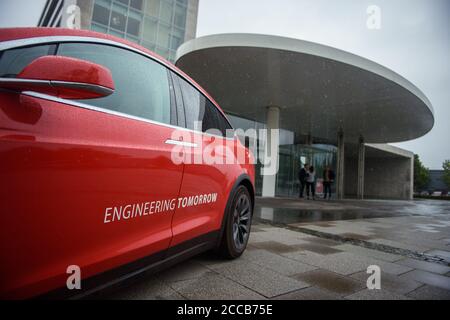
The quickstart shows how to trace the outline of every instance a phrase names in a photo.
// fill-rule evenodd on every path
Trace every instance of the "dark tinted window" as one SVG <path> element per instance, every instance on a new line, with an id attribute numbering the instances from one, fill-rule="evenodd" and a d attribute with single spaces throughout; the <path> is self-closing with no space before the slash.
<path id="1" fill-rule="evenodd" d="M 143 6 L 143 0 L 131 0 L 130 4 L 131 6 L 132 7 L 136 9 L 141 10 Z"/>
<path id="2" fill-rule="evenodd" d="M 130 17 L 128 19 L 127 29 L 127 33 L 128 33 L 132 35 L 138 36 L 139 35 L 140 25 L 140 21 L 137 20 Z"/>
<path id="3" fill-rule="evenodd" d="M 126 21 L 127 9 L 121 6 L 113 6 L 113 9 L 111 13 L 111 21 L 110 26 L 115 29 L 119 30 L 123 32 L 125 31 Z"/>
<path id="4" fill-rule="evenodd" d="M 211 129 L 216 129 L 221 132 L 223 136 L 226 136 L 226 130 L 231 128 L 231 127 L 225 118 L 215 106 L 202 94 L 198 90 L 185 80 L 179 77 L 180 88 L 181 87 L 186 117 L 186 124 L 187 128 L 205 132 Z"/>
<path id="5" fill-rule="evenodd" d="M 94 8 L 92 20 L 95 22 L 102 23 L 100 24 L 108 25 L 109 23 L 110 11 L 109 9 L 95 3 Z"/>
<path id="6" fill-rule="evenodd" d="M 54 54 L 55 45 L 41 45 L 43 46 L 38 46 L 22 48 L 7 50 L 0 54 L 0 77 L 14 78 L 29 64 L 36 59 L 43 56 L 50 55 Z"/>
<path id="7" fill-rule="evenodd" d="M 166 68 L 160 64 L 142 55 L 123 49 L 105 45 L 78 43 L 64 43 L 59 46 L 58 55 L 72 57 L 89 61 L 99 64 L 106 67 L 111 71 L 115 85 L 115 91 L 112 95 L 103 98 L 84 100 L 83 102 L 92 105 L 164 123 L 171 123 L 171 102 L 170 97 L 168 73 Z"/>

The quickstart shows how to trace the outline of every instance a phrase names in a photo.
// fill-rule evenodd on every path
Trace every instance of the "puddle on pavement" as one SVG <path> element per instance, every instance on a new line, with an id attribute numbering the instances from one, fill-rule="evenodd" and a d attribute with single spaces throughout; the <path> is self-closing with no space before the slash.
<path id="1" fill-rule="evenodd" d="M 264 249 L 273 253 L 279 254 L 293 252 L 299 250 L 300 250 L 300 245 L 288 245 L 273 241 L 268 241 L 264 242 L 254 243 L 252 245 L 257 248 L 262 249 Z"/>
<path id="2" fill-rule="evenodd" d="M 337 253 L 339 253 L 343 251 L 334 248 L 322 245 L 312 244 L 303 244 L 298 247 L 301 250 L 305 250 L 323 255 L 327 255 Z"/>
<path id="3" fill-rule="evenodd" d="M 398 212 L 392 213 L 385 211 L 363 210 L 331 210 L 327 211 L 321 210 L 307 210 L 288 208 L 277 208 L 261 206 L 256 205 L 254 215 L 257 219 L 258 218 L 276 223 L 287 224 L 309 222 L 331 221 L 342 220 L 364 219 L 371 218 L 378 218 L 399 216 L 406 215 Z"/>
<path id="4" fill-rule="evenodd" d="M 315 286 L 340 294 L 344 294 L 346 295 L 351 294 L 363 288 L 363 285 L 357 281 L 350 278 L 346 278 L 330 272 L 323 270 L 316 270 L 314 271 L 308 272 L 295 276 L 296 279 L 303 281 Z"/>

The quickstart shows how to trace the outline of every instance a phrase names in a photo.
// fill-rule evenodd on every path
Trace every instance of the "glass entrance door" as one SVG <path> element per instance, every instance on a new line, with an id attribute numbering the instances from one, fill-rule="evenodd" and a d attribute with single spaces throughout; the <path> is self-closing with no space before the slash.
<path id="1" fill-rule="evenodd" d="M 300 168 L 306 163 L 314 166 L 316 173 L 316 183 L 321 183 L 324 169 L 328 164 L 335 172 L 336 164 L 336 147 L 329 145 L 285 145 L 280 146 L 279 157 L 279 171 L 277 175 L 276 196 L 283 197 L 298 197 L 300 184 L 299 183 L 298 176 Z"/>

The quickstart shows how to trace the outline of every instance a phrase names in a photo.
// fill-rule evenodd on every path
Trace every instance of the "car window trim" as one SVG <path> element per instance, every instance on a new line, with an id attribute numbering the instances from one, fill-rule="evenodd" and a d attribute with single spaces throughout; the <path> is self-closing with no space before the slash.
<path id="1" fill-rule="evenodd" d="M 48 36 L 44 37 L 37 37 L 13 40 L 0 42 L 0 52 L 7 50 L 32 46 L 39 45 L 39 44 L 46 45 L 56 44 L 58 47 L 60 43 L 88 43 L 108 45 L 128 50 L 142 55 L 149 58 L 165 67 L 180 77 L 185 80 L 208 99 L 221 114 L 224 113 L 212 101 L 201 92 L 191 80 L 174 69 L 164 61 L 158 58 L 138 49 L 119 42 L 107 39 L 77 36 Z M 202 134 L 217 137 L 217 136 L 228 140 L 235 140 L 236 138 L 235 134 L 231 137 L 225 137 L 207 133 L 197 130 L 189 129 L 185 127 L 176 126 L 123 113 L 90 105 L 85 103 L 76 102 L 72 100 L 64 99 L 30 91 L 27 91 L 22 93 L 24 94 L 74 106 L 128 118 L 149 123 L 156 124 L 164 126 Z M 234 129 L 234 128 L 224 114 L 224 116 L 231 128 Z"/>
<path id="2" fill-rule="evenodd" d="M 169 76 L 169 70 L 165 65 L 161 65 L 161 64 L 153 60 L 152 61 L 157 63 L 163 67 L 166 74 L 168 87 L 170 109 L 169 114 L 169 123 L 167 124 L 173 125 L 177 125 L 177 121 L 176 114 L 174 114 L 174 107 L 172 99 L 172 94 L 170 86 L 171 84 Z M 64 42 L 62 43 L 58 43 L 57 45 L 56 56 L 65 56 L 62 54 L 60 54 L 60 49 L 64 46 L 62 45 L 73 44 L 80 44 L 80 42 Z M 113 46 L 101 44 L 96 44 L 100 46 L 102 46 L 113 47 Z M 124 112 L 120 112 L 124 114 L 130 114 L 128 115 L 135 116 L 132 114 L 126 113 Z M 142 55 L 138 53 L 130 51 L 131 53 L 136 54 Z M 95 44 L 97 43 L 81 43 L 84 44 Z M 137 116 L 140 118 L 147 119 L 147 118 Z M 147 109 L 152 107 L 147 105 Z M 148 59 L 148 57 L 144 56 L 143 57 Z M 117 47 L 116 47 L 116 49 L 122 49 Z M 161 121 L 154 120 L 154 121 L 159 122 Z M 89 104 L 87 101 L 85 104 Z M 117 107 L 119 106 L 115 106 L 113 107 Z M 166 122 L 162 122 L 160 123 L 164 123 Z M 104 108 L 107 109 L 109 108 Z M 153 119 L 148 119 L 151 120 Z"/>
<path id="3" fill-rule="evenodd" d="M 51 56 L 55 56 L 59 45 L 56 43 L 40 43 L 42 44 L 26 45 L 28 46 L 18 47 L 14 47 L 0 51 L 0 61 L 1 61 L 5 53 L 9 51 L 18 50 L 29 49 L 41 47 L 48 47 L 47 54 L 45 55 Z M 9 77 L 2 77 L 0 76 L 1 79 L 5 78 L 9 79 Z M 10 79 L 14 79 L 16 78 L 12 78 Z"/>
<path id="4" fill-rule="evenodd" d="M 204 98 L 206 102 L 209 102 L 213 109 L 214 110 L 226 120 L 230 127 L 230 130 L 234 130 L 227 118 L 226 118 L 221 111 L 217 108 L 213 102 L 191 83 L 187 82 L 188 85 L 194 90 L 202 97 Z M 178 85 L 183 106 L 183 108 L 185 116 L 185 127 L 187 127 L 187 119 L 186 115 L 187 113 L 185 99 L 185 95 L 183 94 L 183 90 L 181 85 L 179 81 L 176 77 L 176 74 L 173 74 L 174 82 L 175 80 L 178 84 Z M 220 135 L 212 134 L 210 135 L 216 136 L 223 137 L 227 134 L 226 133 L 225 131 L 225 135 Z M 206 108 L 210 105 L 207 103 L 205 103 L 205 111 L 206 113 Z M 223 133 L 221 128 L 214 128 L 212 129 L 217 129 Z M 199 132 L 200 132 L 199 130 L 190 129 Z M 203 131 L 201 131 L 201 132 L 206 133 Z"/>
<path id="5" fill-rule="evenodd" d="M 178 110 L 174 85 L 172 78 L 170 74 L 170 70 L 166 68 L 166 72 L 169 85 L 170 97 L 170 124 L 173 125 L 179 126 L 178 114 Z"/>
<path id="6" fill-rule="evenodd" d="M 173 85 L 175 96 L 177 112 L 178 122 L 178 126 L 182 127 L 186 127 L 186 118 L 184 106 L 181 89 L 179 83 L 178 79 L 176 78 L 175 74 L 168 69 L 168 72 Z"/>

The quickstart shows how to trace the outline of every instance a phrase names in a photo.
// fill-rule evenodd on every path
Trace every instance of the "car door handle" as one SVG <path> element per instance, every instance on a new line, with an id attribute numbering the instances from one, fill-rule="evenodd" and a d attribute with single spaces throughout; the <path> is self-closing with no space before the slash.
<path id="1" fill-rule="evenodd" d="M 197 147 L 197 144 L 195 143 L 181 141 L 169 139 L 164 142 L 167 144 L 180 146 L 191 147 Z"/>

